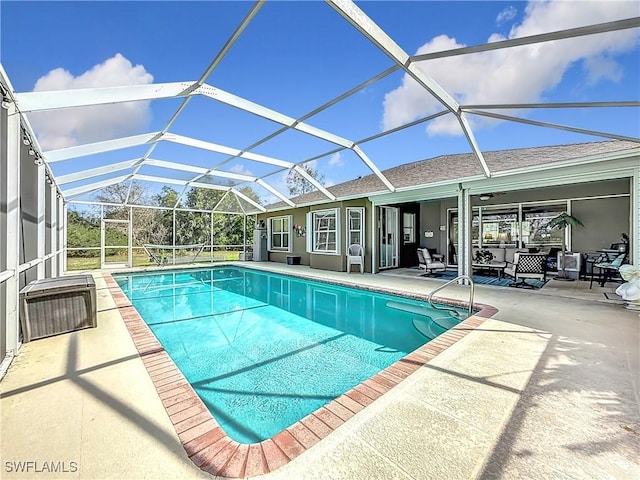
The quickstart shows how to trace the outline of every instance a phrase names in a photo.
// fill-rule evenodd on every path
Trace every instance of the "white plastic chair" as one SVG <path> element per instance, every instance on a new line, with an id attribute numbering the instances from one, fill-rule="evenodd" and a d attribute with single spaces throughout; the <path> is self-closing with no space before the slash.
<path id="1" fill-rule="evenodd" d="M 358 244 L 353 244 L 349 246 L 347 254 L 347 272 L 350 273 L 352 265 L 360 265 L 360 272 L 364 274 L 364 250 L 362 246 Z"/>

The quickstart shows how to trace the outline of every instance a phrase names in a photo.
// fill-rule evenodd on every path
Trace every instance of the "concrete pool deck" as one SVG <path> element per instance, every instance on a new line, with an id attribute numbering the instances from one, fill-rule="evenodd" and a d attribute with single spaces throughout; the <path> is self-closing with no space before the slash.
<path id="1" fill-rule="evenodd" d="M 476 285 L 476 301 L 498 307 L 498 313 L 443 352 L 299 456 L 262 479 L 475 478 L 633 478 L 640 465 L 639 364 L 640 316 L 603 297 L 614 288 L 588 287 L 582 281 L 530 291 Z M 97 272 L 99 328 L 27 343 L 1 383 L 2 478 L 213 478 L 192 464 L 185 452 L 101 275 Z M 263 268 L 423 294 L 443 284 L 438 280 L 417 278 L 413 272 L 373 275 L 336 273 L 268 263 Z M 450 286 L 442 295 L 464 301 L 468 296 L 467 287 Z M 52 473 L 42 472 L 45 461 L 73 471 Z M 19 462 L 30 462 L 29 472 L 15 472 Z"/>

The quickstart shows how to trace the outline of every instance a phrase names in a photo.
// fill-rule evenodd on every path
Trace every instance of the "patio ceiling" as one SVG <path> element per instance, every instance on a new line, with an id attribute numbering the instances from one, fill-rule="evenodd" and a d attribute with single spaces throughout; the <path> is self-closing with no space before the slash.
<path id="1" fill-rule="evenodd" d="M 265 2 L 255 2 L 197 80 L 98 88 L 14 93 L 5 73 L 1 71 L 8 98 L 14 100 L 23 120 L 25 143 L 30 142 L 36 151 L 36 158 L 44 161 L 49 176 L 67 202 L 91 202 L 95 193 L 108 186 L 123 183 L 131 190 L 132 182 L 169 185 L 179 192 L 176 208 L 189 188 L 220 190 L 236 196 L 239 212 L 248 214 L 267 210 L 266 201 L 257 201 L 247 195 L 243 188 L 249 186 L 261 198 L 296 206 L 295 201 L 275 179 L 283 172 L 294 169 L 328 199 L 336 198 L 323 184 L 310 176 L 302 167 L 306 163 L 325 160 L 338 153 L 349 155 L 354 179 L 363 174 L 374 173 L 391 193 L 396 188 L 370 153 L 368 142 L 400 134 L 404 130 L 447 116 L 454 118 L 467 143 L 467 147 L 487 178 L 492 176 L 469 117 L 485 117 L 518 124 L 549 128 L 604 138 L 627 140 L 640 143 L 639 138 L 621 133 L 614 124 L 606 131 L 527 118 L 525 112 L 538 109 L 639 108 L 640 99 L 552 103 L 518 103 L 462 104 L 421 67 L 430 60 L 508 49 L 579 37 L 598 35 L 640 27 L 640 17 L 631 18 L 442 51 L 411 56 L 379 26 L 357 5 L 347 0 L 327 1 L 327 8 L 335 10 L 335 22 L 346 22 L 359 32 L 369 48 L 378 50 L 385 59 L 379 72 L 304 114 L 291 115 L 208 83 L 211 76 L 227 58 L 258 16 Z M 174 99 L 173 111 L 161 130 L 56 149 L 42 151 L 28 117 L 33 113 L 144 101 L 158 102 Z M 312 123 L 324 113 L 350 101 L 357 93 L 395 74 L 407 75 L 441 104 L 441 111 L 363 138 L 351 138 L 341 133 L 341 128 L 319 128 Z M 212 116 L 200 118 L 202 123 L 229 113 L 229 122 L 235 121 L 231 109 L 265 121 L 258 130 L 261 134 L 249 144 L 237 144 L 235 140 L 222 138 L 203 138 L 197 133 L 184 132 L 178 127 L 182 119 L 193 111 Z M 261 148 L 293 135 L 301 141 L 313 141 L 308 146 L 287 159 L 261 153 Z M 210 159 L 204 162 L 192 160 L 185 147 L 206 152 Z M 419 152 L 420 158 L 429 158 L 428 153 Z M 261 88 L 258 75 L 254 87 Z M 92 163 L 87 162 L 88 157 L 98 159 Z M 285 66 L 295 70 L 296 64 Z M 130 204 L 128 196 L 123 204 Z"/>

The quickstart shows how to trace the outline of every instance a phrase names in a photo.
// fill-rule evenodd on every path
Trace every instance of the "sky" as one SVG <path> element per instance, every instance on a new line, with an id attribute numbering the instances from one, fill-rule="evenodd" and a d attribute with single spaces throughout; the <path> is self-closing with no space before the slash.
<path id="1" fill-rule="evenodd" d="M 251 2 L 186 2 L 38 2 L 5 0 L 0 3 L 0 60 L 16 92 L 193 81 L 199 79 L 252 6 Z M 210 85 L 297 119 L 392 66 L 393 62 L 323 1 L 268 1 L 205 82 Z M 640 101 L 640 29 L 636 28 L 580 38 L 421 62 L 420 67 L 462 105 L 552 102 Z M 410 56 L 639 16 L 639 2 L 585 1 L 484 2 L 434 1 L 395 2 L 373 1 L 357 5 Z M 306 123 L 356 142 L 443 110 L 442 105 L 402 71 L 396 71 L 322 112 L 307 119 Z M 161 130 L 182 103 L 180 99 L 161 100 L 68 109 L 28 115 L 43 151 Z M 246 149 L 282 126 L 205 97 L 195 96 L 168 131 L 238 149 Z M 447 115 L 359 145 L 380 170 L 445 154 L 470 152 L 470 147 L 454 115 Z M 291 129 L 250 151 L 295 163 L 320 156 L 310 164 L 322 172 L 327 186 L 372 173 L 351 150 L 324 155 L 337 146 Z M 482 151 L 607 140 L 601 137 L 490 119 L 473 115 L 468 119 Z M 640 114 L 637 108 L 503 110 L 499 113 L 638 138 L 640 134 Z M 286 174 L 277 167 L 162 141 L 151 153 L 152 158 L 264 177 L 269 184 L 286 193 Z M 143 157 L 149 145 L 50 164 L 56 177 L 75 171 Z M 169 174 L 185 180 L 194 175 L 145 165 L 139 172 L 151 175 Z M 254 185 L 264 202 L 274 201 L 274 196 Z"/>

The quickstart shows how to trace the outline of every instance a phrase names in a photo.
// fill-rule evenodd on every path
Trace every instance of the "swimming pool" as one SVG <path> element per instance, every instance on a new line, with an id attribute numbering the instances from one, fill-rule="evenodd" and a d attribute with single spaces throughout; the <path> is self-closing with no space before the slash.
<path id="1" fill-rule="evenodd" d="M 466 315 L 455 317 L 446 312 L 432 310 L 420 302 L 395 296 L 237 267 L 215 267 L 205 269 L 112 275 L 119 285 L 226 433 L 239 443 L 254 443 L 271 437 L 360 383 L 461 321 Z"/>

